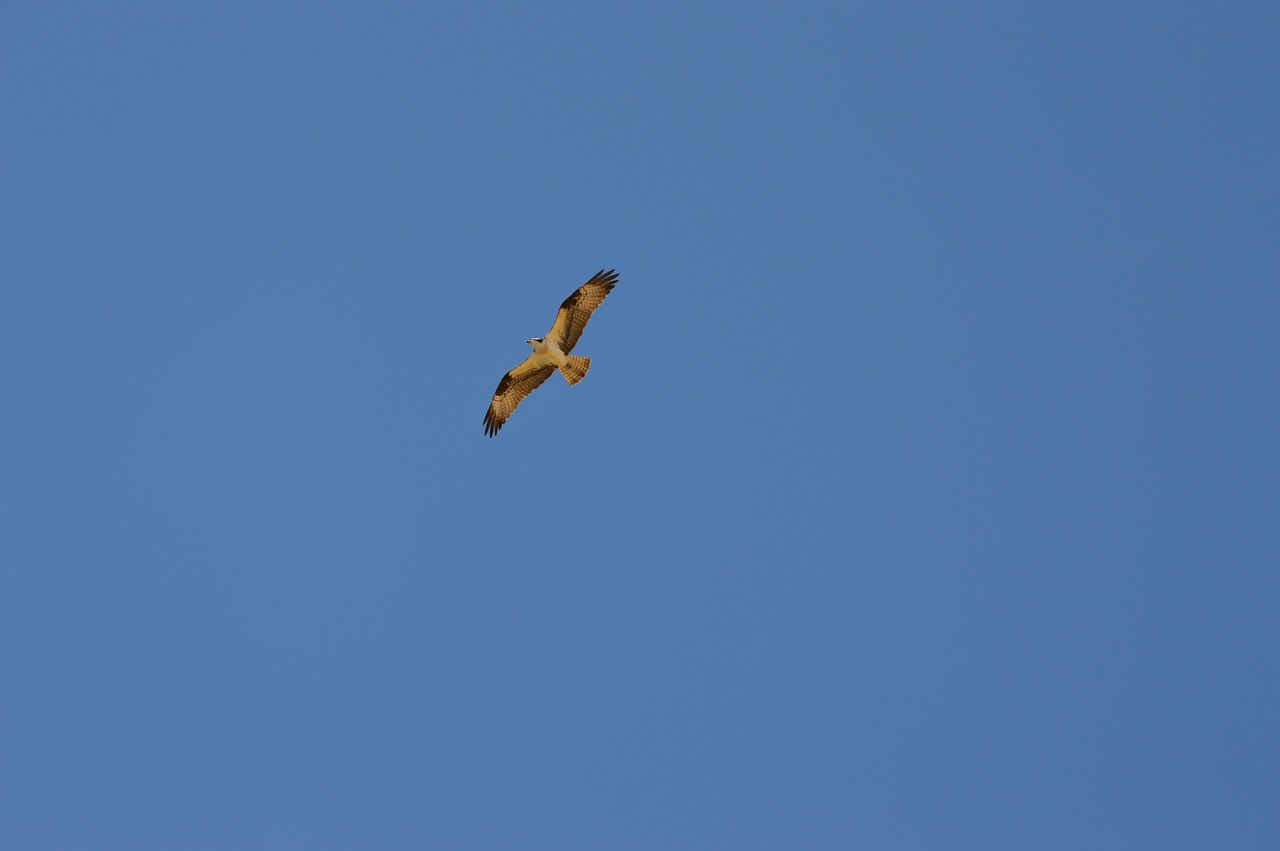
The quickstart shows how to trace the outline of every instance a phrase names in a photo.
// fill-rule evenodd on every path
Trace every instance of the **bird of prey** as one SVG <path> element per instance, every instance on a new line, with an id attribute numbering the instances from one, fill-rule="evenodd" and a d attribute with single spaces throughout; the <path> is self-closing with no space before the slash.
<path id="1" fill-rule="evenodd" d="M 613 270 L 601 270 L 562 302 L 551 329 L 545 337 L 532 338 L 526 341 L 534 350 L 532 354 L 502 378 L 496 390 L 484 419 L 485 432 L 490 438 L 496 434 L 521 402 L 558 368 L 570 385 L 576 385 L 587 373 L 591 362 L 589 358 L 571 354 L 592 314 L 615 286 L 619 275 Z"/>

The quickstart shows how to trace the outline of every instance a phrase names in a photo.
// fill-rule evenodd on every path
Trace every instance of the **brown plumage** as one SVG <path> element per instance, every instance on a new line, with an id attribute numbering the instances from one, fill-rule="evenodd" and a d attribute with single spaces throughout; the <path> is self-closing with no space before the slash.
<path id="1" fill-rule="evenodd" d="M 532 355 L 517 367 L 507 373 L 501 380 L 495 392 L 490 406 L 484 418 L 485 432 L 490 437 L 495 435 L 520 403 L 527 396 L 556 371 L 554 366 L 539 366 L 535 361 L 537 355 Z"/>
<path id="2" fill-rule="evenodd" d="M 602 270 L 563 301 L 550 331 L 545 338 L 535 338 L 528 341 L 534 348 L 534 353 L 504 376 L 498 385 L 484 419 L 485 433 L 490 437 L 495 436 L 521 402 L 559 368 L 570 385 L 580 382 L 590 368 L 590 358 L 569 355 L 580 338 L 592 314 L 615 286 L 619 275 L 613 270 Z"/>
<path id="3" fill-rule="evenodd" d="M 613 269 L 606 273 L 602 270 L 571 294 L 561 305 L 548 337 L 555 339 L 560 349 L 566 354 L 571 353 L 581 336 L 591 315 L 613 289 L 619 276 Z"/>

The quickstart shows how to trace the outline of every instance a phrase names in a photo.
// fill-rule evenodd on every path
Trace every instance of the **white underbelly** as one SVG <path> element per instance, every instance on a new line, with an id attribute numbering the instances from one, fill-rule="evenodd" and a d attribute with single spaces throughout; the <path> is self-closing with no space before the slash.
<path id="1" fill-rule="evenodd" d="M 568 362 L 568 357 L 561 352 L 557 350 L 555 352 L 551 353 L 548 362 L 552 365 L 558 368 L 565 366 Z"/>
<path id="2" fill-rule="evenodd" d="M 544 343 L 538 352 L 539 358 L 543 363 L 559 368 L 568 363 L 568 357 L 553 343 L 548 341 Z"/>

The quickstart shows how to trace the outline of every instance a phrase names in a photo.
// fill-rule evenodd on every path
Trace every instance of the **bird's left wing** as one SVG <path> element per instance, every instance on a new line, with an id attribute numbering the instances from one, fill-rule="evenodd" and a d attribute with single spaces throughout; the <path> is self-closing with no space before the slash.
<path id="1" fill-rule="evenodd" d="M 615 286 L 618 276 L 615 270 L 606 271 L 602 270 L 572 293 L 562 304 L 548 336 L 553 339 L 564 353 L 570 353 L 578 341 L 587 323 L 595 309 L 599 306 Z"/>
<path id="2" fill-rule="evenodd" d="M 532 355 L 519 365 L 507 373 L 500 381 L 484 419 L 485 432 L 490 438 L 496 434 L 521 402 L 536 389 L 555 371 L 555 367 L 539 365 Z"/>

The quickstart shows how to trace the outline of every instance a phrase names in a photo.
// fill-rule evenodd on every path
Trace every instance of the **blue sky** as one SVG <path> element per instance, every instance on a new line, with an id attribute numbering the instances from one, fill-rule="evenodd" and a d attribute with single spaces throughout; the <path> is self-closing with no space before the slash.
<path id="1" fill-rule="evenodd" d="M 1279 448 L 1280 13 L 1271 3 L 672 4 L 15 3 L 0 14 L 0 843 L 11 849 L 546 848 L 1265 848 L 1280 836 Z M 622 275 L 578 346 L 594 368 L 576 388 L 554 377 L 489 441 L 480 422 L 493 388 L 572 290 L 602 266 Z"/>

